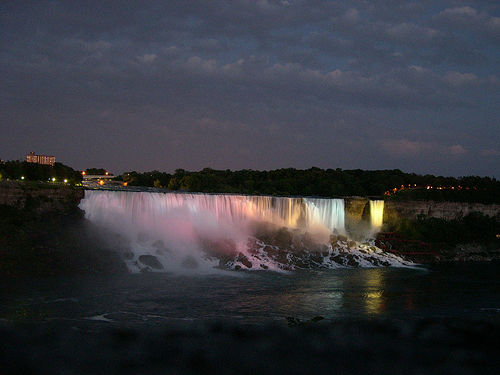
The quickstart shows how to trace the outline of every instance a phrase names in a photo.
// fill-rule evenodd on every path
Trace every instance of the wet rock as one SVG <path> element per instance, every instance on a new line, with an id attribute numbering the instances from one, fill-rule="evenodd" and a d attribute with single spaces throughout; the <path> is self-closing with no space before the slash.
<path id="1" fill-rule="evenodd" d="M 302 324 L 301 320 L 299 318 L 291 317 L 286 317 L 288 327 L 294 327 Z"/>
<path id="2" fill-rule="evenodd" d="M 138 259 L 141 263 L 154 269 L 160 270 L 164 268 L 163 266 L 155 256 L 151 255 L 140 255 Z"/>
<path id="3" fill-rule="evenodd" d="M 314 317 L 310 320 L 310 321 L 314 323 L 318 322 L 325 319 L 323 318 L 325 317 L 320 316 L 316 316 Z"/>
<path id="4" fill-rule="evenodd" d="M 195 269 L 198 267 L 198 263 L 195 258 L 189 255 L 183 260 L 182 265 L 185 268 L 191 269 Z"/>
<path id="5" fill-rule="evenodd" d="M 230 267 L 230 263 L 235 259 L 231 256 L 227 255 L 221 255 L 223 256 L 219 256 L 219 267 L 222 268 L 228 268 Z"/>
<path id="6" fill-rule="evenodd" d="M 240 253 L 237 258 L 236 260 L 240 262 L 245 266 L 248 268 L 252 268 L 252 264 L 249 260 L 244 254 Z"/>
<path id="7" fill-rule="evenodd" d="M 283 248 L 290 247 L 292 244 L 293 239 L 293 235 L 285 226 L 274 233 L 272 240 L 272 243 L 279 247 Z"/>
<path id="8" fill-rule="evenodd" d="M 233 240 L 229 239 L 219 239 L 215 240 L 203 239 L 202 244 L 205 251 L 208 255 L 219 256 L 222 254 L 227 255 L 235 255 L 237 251 L 236 244 Z"/>
<path id="9" fill-rule="evenodd" d="M 347 240 L 347 236 L 342 235 L 338 235 L 338 240 L 343 242 L 347 242 L 348 238 Z"/>
<path id="10" fill-rule="evenodd" d="M 313 262 L 317 263 L 321 263 L 323 259 L 322 253 L 318 252 L 311 252 L 309 256 L 309 259 Z"/>
<path id="11" fill-rule="evenodd" d="M 287 256 L 287 252 L 283 250 L 276 247 L 266 246 L 264 250 L 268 255 L 270 257 L 274 259 L 278 262 L 283 264 L 288 262 Z"/>
<path id="12" fill-rule="evenodd" d="M 344 257 L 346 265 L 352 267 L 357 267 L 359 264 L 356 258 L 350 254 L 346 254 L 346 256 Z"/>

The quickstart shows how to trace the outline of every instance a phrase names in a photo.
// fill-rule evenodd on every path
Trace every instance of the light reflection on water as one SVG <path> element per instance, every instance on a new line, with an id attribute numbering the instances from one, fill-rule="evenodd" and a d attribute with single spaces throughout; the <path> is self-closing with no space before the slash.
<path id="1" fill-rule="evenodd" d="M 385 306 L 383 295 L 384 284 L 383 275 L 379 269 L 373 269 L 369 272 L 365 273 L 365 283 L 367 291 L 365 295 L 365 306 L 366 312 L 370 315 L 376 315 L 382 312 Z"/>
<path id="2" fill-rule="evenodd" d="M 429 316 L 461 316 L 500 319 L 500 306 L 497 298 L 500 288 L 495 264 L 480 266 L 444 267 L 429 270 L 379 268 L 373 269 L 344 269 L 320 271 L 300 271 L 286 275 L 269 272 L 248 273 L 241 277 L 228 276 L 176 277 L 163 274 L 126 275 L 113 278 L 75 278 L 26 281 L 0 285 L 0 320 L 13 321 L 49 321 L 60 319 L 74 321 L 85 321 L 89 324 L 103 324 L 110 321 L 134 324 L 158 324 L 180 320 L 201 320 L 228 319 L 256 323 L 283 319 L 288 316 L 308 319 L 319 315 L 330 319 L 379 317 L 404 319 Z"/>

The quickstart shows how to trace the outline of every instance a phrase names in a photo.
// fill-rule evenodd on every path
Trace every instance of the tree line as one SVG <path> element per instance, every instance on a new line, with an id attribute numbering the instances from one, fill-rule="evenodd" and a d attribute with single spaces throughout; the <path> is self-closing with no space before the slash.
<path id="1" fill-rule="evenodd" d="M 343 196 L 383 196 L 387 192 L 391 192 L 389 199 L 420 199 L 473 201 L 491 203 L 500 201 L 500 182 L 493 178 L 472 176 L 458 178 L 429 175 L 420 175 L 413 173 L 405 173 L 398 169 L 390 170 L 362 170 L 322 169 L 314 167 L 306 170 L 290 168 L 266 171 L 244 170 L 233 171 L 229 170 L 216 170 L 209 168 L 194 172 L 178 169 L 172 174 L 156 171 L 140 173 L 135 171 L 125 173 L 115 178 L 127 182 L 128 186 L 142 186 L 164 188 L 169 190 L 212 193 L 231 193 L 264 195 L 336 197 Z M 447 187 L 443 190 L 437 190 L 436 187 Z M 430 185 L 433 189 L 426 189 Z M 395 187 L 398 191 L 394 194 Z M 452 186 L 457 190 L 451 190 Z"/>
<path id="2" fill-rule="evenodd" d="M 32 181 L 51 181 L 55 178 L 55 182 L 61 182 L 65 180 L 71 184 L 80 183 L 82 180 L 82 176 L 80 172 L 76 171 L 72 168 L 61 163 L 57 162 L 52 166 L 35 163 L 31 163 L 24 161 L 8 161 L 0 163 L 0 180 L 4 179 Z"/>

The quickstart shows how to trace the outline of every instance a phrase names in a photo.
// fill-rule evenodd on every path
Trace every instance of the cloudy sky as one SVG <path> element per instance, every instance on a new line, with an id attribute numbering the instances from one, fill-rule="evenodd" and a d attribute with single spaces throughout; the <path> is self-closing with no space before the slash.
<path id="1" fill-rule="evenodd" d="M 0 5 L 0 159 L 20 159 L 29 151 L 50 154 L 74 168 L 105 167 L 114 172 L 211 168 L 222 169 L 271 169 L 285 167 L 305 168 L 380 169 L 398 168 L 410 172 L 458 176 L 471 174 L 500 177 L 500 6 L 498 1 L 419 0 L 415 1 L 222 0 L 114 1 L 34 1 L 4 0 Z"/>

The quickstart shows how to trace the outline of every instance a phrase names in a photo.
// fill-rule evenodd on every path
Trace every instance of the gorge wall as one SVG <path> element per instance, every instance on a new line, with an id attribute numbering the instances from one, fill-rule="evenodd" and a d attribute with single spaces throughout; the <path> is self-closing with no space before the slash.
<path id="1" fill-rule="evenodd" d="M 43 183 L 39 183 L 8 181 L 0 181 L 0 205 L 4 205 L 14 207 L 20 209 L 29 209 L 34 211 L 39 214 L 50 212 L 65 212 L 74 210 L 77 208 L 80 201 L 84 196 L 84 190 L 64 185 L 59 185 Z"/>
<path id="2" fill-rule="evenodd" d="M 473 212 L 478 212 L 489 217 L 500 217 L 500 205 L 496 204 L 466 203 L 468 202 L 446 202 L 424 201 L 399 201 L 387 200 L 385 203 L 383 223 L 396 221 L 399 219 L 415 219 L 421 215 L 428 218 L 436 218 L 450 220 L 459 219 Z"/>

